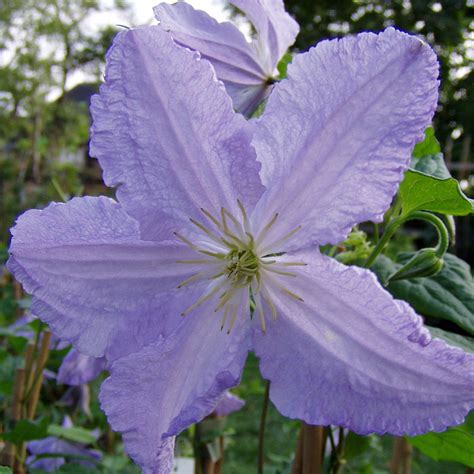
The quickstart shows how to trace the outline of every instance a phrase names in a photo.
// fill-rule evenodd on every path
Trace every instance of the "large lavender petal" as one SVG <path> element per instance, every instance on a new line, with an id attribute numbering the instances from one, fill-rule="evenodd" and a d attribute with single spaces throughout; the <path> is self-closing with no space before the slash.
<path id="1" fill-rule="evenodd" d="M 295 289 L 305 302 L 299 302 L 285 295 L 273 292 L 273 300 L 278 312 L 278 319 L 267 326 L 267 333 L 255 332 L 254 347 L 261 360 L 260 366 L 263 376 L 271 381 L 270 397 L 283 415 L 319 425 L 339 424 L 363 435 L 371 432 L 414 435 L 431 430 L 440 431 L 451 425 L 461 423 L 466 414 L 474 407 L 474 356 L 450 346 L 438 339 L 430 340 L 429 332 L 423 327 L 421 318 L 403 301 L 394 300 L 380 285 L 370 271 L 355 267 L 348 267 L 315 252 L 301 252 L 296 257 L 308 264 L 294 280 Z"/>
<path id="2" fill-rule="evenodd" d="M 117 197 L 127 212 L 139 221 L 142 236 L 149 240 L 161 240 L 173 237 L 171 233 L 189 224 L 189 217 L 202 218 L 200 207 L 217 214 L 223 206 L 237 212 L 236 198 L 243 200 L 248 208 L 252 208 L 263 191 L 258 172 L 260 167 L 250 143 L 251 138 L 250 129 L 244 118 L 233 111 L 231 102 L 209 63 L 199 59 L 199 55 L 175 44 L 170 35 L 159 26 L 150 26 L 122 32 L 116 38 L 107 58 L 108 65 L 105 84 L 101 87 L 100 94 L 93 97 L 91 108 L 93 118 L 91 154 L 98 158 L 104 170 L 104 180 L 108 186 L 118 186 Z"/>
<path id="3" fill-rule="evenodd" d="M 106 367 L 106 361 L 104 357 L 98 358 L 89 356 L 81 353 L 72 348 L 63 360 L 57 374 L 57 379 L 58 383 L 69 385 L 82 385 L 94 380 Z"/>
<path id="4" fill-rule="evenodd" d="M 32 210 L 21 215 L 12 231 L 13 236 L 8 267 L 29 293 L 33 294 L 32 312 L 49 324 L 56 335 L 73 343 L 80 352 L 96 357 L 106 355 L 113 357 L 124 354 L 154 340 L 180 317 L 168 317 L 165 308 L 177 284 L 194 272 L 192 265 L 178 265 L 175 260 L 195 256 L 186 246 L 171 242 L 152 243 L 140 240 L 138 224 L 123 211 L 119 204 L 108 198 L 95 198 L 87 197 L 74 199 L 66 204 L 53 203 L 44 210 Z M 182 295 L 186 301 L 186 288 Z"/>
<path id="5" fill-rule="evenodd" d="M 367 220 L 381 221 L 384 211 L 388 208 L 408 165 L 414 143 L 422 138 L 424 129 L 431 121 L 437 103 L 438 65 L 434 52 L 417 38 L 390 28 L 379 34 L 365 33 L 339 40 L 323 41 L 308 52 L 297 56 L 288 69 L 288 78 L 277 85 L 270 98 L 262 118 L 256 122 L 255 144 L 259 158 L 262 162 L 262 180 L 269 189 L 259 203 L 256 221 L 266 222 L 275 211 L 281 216 L 273 228 L 277 236 L 302 224 L 297 240 L 290 248 L 296 248 L 315 243 L 320 244 L 341 242 L 354 224 Z"/>
<path id="6" fill-rule="evenodd" d="M 171 471 L 156 467 L 158 458 L 169 462 L 169 457 L 163 450 L 162 444 L 191 424 L 200 420 L 213 411 L 223 392 L 238 383 L 251 341 L 249 333 L 248 314 L 239 314 L 235 325 L 230 334 L 220 329 L 220 319 L 213 310 L 214 304 L 205 305 L 191 313 L 178 329 L 159 343 L 147 346 L 139 351 L 117 360 L 110 367 L 111 376 L 102 385 L 100 397 L 102 407 L 106 413 L 113 429 L 122 432 L 127 452 L 146 472 L 164 474 Z"/>

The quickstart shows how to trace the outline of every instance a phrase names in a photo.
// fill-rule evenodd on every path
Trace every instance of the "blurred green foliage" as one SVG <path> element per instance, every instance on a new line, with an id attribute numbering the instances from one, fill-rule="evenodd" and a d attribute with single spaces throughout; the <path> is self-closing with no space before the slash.
<path id="1" fill-rule="evenodd" d="M 88 99 L 75 97 L 67 88 L 72 74 L 79 70 L 93 78 L 92 92 L 100 81 L 105 53 L 117 28 L 107 27 L 96 32 L 85 27 L 91 14 L 105 9 L 103 2 L 86 0 L 12 0 L 0 3 L 0 52 L 2 59 L 0 66 L 0 213 L 2 217 L 0 225 L 0 242 L 8 240 L 8 229 L 17 215 L 28 208 L 46 205 L 51 200 L 58 200 L 58 186 L 52 188 L 51 184 L 55 179 L 68 196 L 80 193 L 82 186 L 78 174 L 84 163 L 67 164 L 73 156 L 86 158 L 90 122 L 88 108 Z M 119 1 L 111 4 L 115 8 L 125 8 L 124 2 Z"/>

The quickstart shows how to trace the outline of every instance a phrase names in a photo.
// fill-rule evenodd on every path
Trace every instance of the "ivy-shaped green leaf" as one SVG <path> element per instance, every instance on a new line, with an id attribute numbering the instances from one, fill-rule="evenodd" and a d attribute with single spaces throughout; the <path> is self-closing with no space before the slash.
<path id="1" fill-rule="evenodd" d="M 444 267 L 437 275 L 430 277 L 405 280 L 391 282 L 387 287 L 388 291 L 396 298 L 405 300 L 421 315 L 452 321 L 470 334 L 474 336 L 474 283 L 470 267 L 467 263 L 448 252 L 444 257 Z M 381 282 L 386 281 L 387 277 L 395 271 L 414 254 L 405 252 L 397 257 L 400 263 L 395 262 L 383 255 L 379 257 L 371 268 L 378 276 Z"/>
<path id="2" fill-rule="evenodd" d="M 5 440 L 17 445 L 27 441 L 42 439 L 48 436 L 47 425 L 47 421 L 43 420 L 40 422 L 35 422 L 27 420 L 21 420 L 16 423 L 14 427 L 11 431 L 0 434 L 0 437 Z"/>
<path id="3" fill-rule="evenodd" d="M 423 141 L 418 143 L 414 148 L 412 155 L 414 157 L 423 157 L 429 155 L 433 155 L 441 152 L 441 148 L 439 143 L 435 136 L 435 133 L 433 127 L 428 127 L 425 131 L 425 137 Z"/>
<path id="4" fill-rule="evenodd" d="M 421 210 L 434 212 L 442 214 L 462 216 L 474 212 L 474 201 L 466 197 L 462 191 L 459 182 L 453 178 L 442 179 L 431 176 L 416 170 L 408 169 L 400 186 L 399 194 L 402 204 L 402 213 L 405 215 L 415 211 Z"/>
<path id="5" fill-rule="evenodd" d="M 75 442 L 86 444 L 92 444 L 96 442 L 97 437 L 94 433 L 89 430 L 79 427 L 70 427 L 66 428 L 56 424 L 52 424 L 48 426 L 47 431 L 49 435 Z"/>
<path id="6" fill-rule="evenodd" d="M 473 201 L 466 197 L 462 191 L 459 182 L 452 177 L 444 161 L 440 146 L 434 135 L 433 127 L 429 127 L 425 132 L 425 139 L 416 145 L 413 151 L 410 169 L 406 172 L 405 177 L 400 186 L 400 193 L 403 214 L 408 214 L 415 211 L 421 210 L 450 215 L 467 215 L 474 211 Z"/>
<path id="7" fill-rule="evenodd" d="M 449 344 L 460 348 L 468 352 L 474 353 L 474 338 L 469 337 L 442 330 L 443 329 L 427 326 L 432 336 L 445 340 Z"/>
<path id="8" fill-rule="evenodd" d="M 428 433 L 424 435 L 408 438 L 408 441 L 426 455 L 437 461 L 444 460 L 448 460 L 458 462 L 469 467 L 474 467 L 474 412 L 471 412 L 464 424 L 450 428 L 446 431 L 442 433 Z"/>
<path id="9" fill-rule="evenodd" d="M 290 53 L 288 52 L 284 54 L 284 55 L 280 60 L 277 66 L 277 69 L 279 74 L 278 78 L 281 80 L 286 78 L 288 65 L 292 62 L 294 56 Z"/>
<path id="10" fill-rule="evenodd" d="M 413 170 L 421 172 L 428 175 L 433 176 L 440 179 L 447 179 L 452 177 L 445 163 L 444 158 L 442 153 L 438 153 L 434 155 L 428 155 L 421 157 L 412 157 L 410 168 Z"/>

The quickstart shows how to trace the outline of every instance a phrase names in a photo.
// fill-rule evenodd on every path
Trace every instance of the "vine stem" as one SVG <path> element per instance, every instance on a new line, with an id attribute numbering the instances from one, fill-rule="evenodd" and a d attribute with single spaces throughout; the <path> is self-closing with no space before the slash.
<path id="1" fill-rule="evenodd" d="M 433 214 L 422 211 L 416 211 L 407 215 L 403 215 L 393 219 L 388 225 L 382 236 L 367 259 L 363 266 L 366 268 L 370 268 L 378 256 L 383 250 L 399 226 L 408 221 L 413 220 L 423 220 L 432 224 L 436 229 L 439 240 L 436 249 L 437 256 L 441 258 L 446 252 L 449 246 L 449 235 L 443 221 Z"/>
<path id="2" fill-rule="evenodd" d="M 339 427 L 339 439 L 336 454 L 336 462 L 334 466 L 333 473 L 334 474 L 338 474 L 341 470 L 345 462 L 343 461 L 345 446 L 345 432 L 343 427 Z"/>
<path id="3" fill-rule="evenodd" d="M 266 384 L 265 391 L 262 408 L 260 423 L 258 442 L 258 474 L 263 474 L 264 464 L 264 446 L 265 428 L 266 420 L 268 409 L 269 399 L 270 381 L 267 381 Z"/>

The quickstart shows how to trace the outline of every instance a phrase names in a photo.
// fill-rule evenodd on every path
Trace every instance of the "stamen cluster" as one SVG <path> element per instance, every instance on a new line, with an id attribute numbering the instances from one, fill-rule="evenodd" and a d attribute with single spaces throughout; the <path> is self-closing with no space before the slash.
<path id="1" fill-rule="evenodd" d="M 299 226 L 280 238 L 267 242 L 270 231 L 278 218 L 277 212 L 254 238 L 246 211 L 241 202 L 237 200 L 241 215 L 239 219 L 226 209 L 221 207 L 220 217 L 216 217 L 205 209 L 200 209 L 208 222 L 204 224 L 192 218 L 189 220 L 198 230 L 197 239 L 192 236 L 193 241 L 179 233 L 174 233 L 179 239 L 199 254 L 200 258 L 189 260 L 179 260 L 178 263 L 202 266 L 202 270 L 178 285 L 178 288 L 208 280 L 207 289 L 199 299 L 181 314 L 185 316 L 202 304 L 214 297 L 217 301 L 214 312 L 222 312 L 221 330 L 225 326 L 228 319 L 230 319 L 227 332 L 230 333 L 241 305 L 243 290 L 251 319 L 256 310 L 259 314 L 262 331 L 266 331 L 266 325 L 262 299 L 268 306 L 275 320 L 277 315 L 276 309 L 269 292 L 269 287 L 282 292 L 299 301 L 303 301 L 300 297 L 281 284 L 279 280 L 281 276 L 296 277 L 297 273 L 286 271 L 285 267 L 306 265 L 304 263 L 283 261 L 277 259 L 286 253 L 281 250 L 281 246 L 302 227 Z"/>

